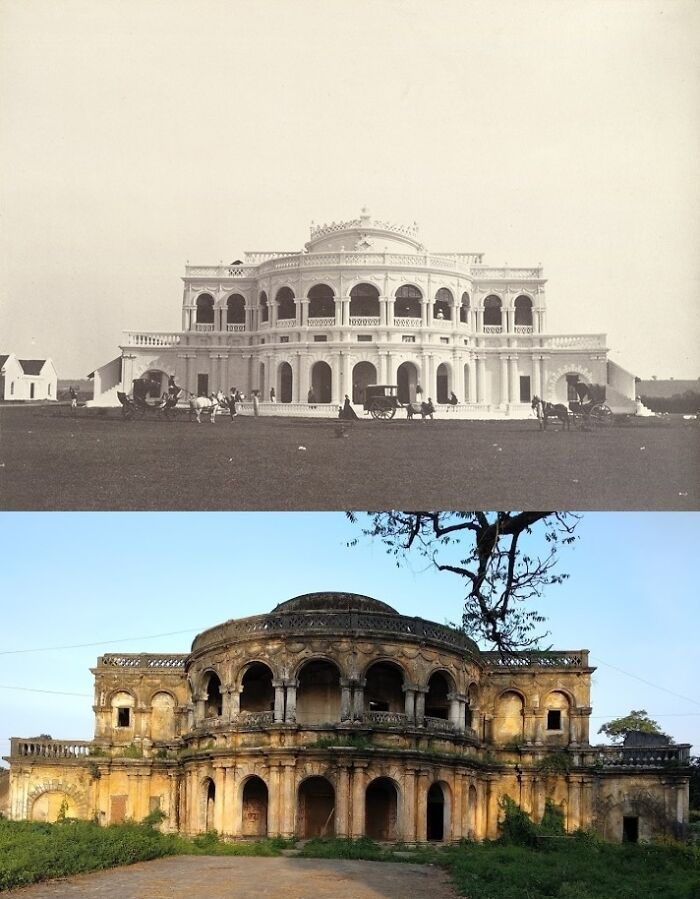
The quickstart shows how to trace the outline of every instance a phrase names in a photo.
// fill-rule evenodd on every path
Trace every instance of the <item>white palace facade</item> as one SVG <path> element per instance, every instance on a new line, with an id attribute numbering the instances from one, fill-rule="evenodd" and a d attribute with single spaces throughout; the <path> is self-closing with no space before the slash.
<path id="1" fill-rule="evenodd" d="M 609 404 L 614 411 L 633 411 L 634 377 L 609 360 L 605 334 L 552 334 L 547 331 L 545 281 L 541 267 L 494 267 L 484 264 L 482 253 L 428 252 L 419 239 L 416 225 L 404 226 L 376 220 L 364 210 L 358 219 L 313 227 L 302 252 L 248 252 L 228 265 L 186 265 L 181 330 L 169 332 L 126 332 L 120 358 L 95 372 L 95 402 L 116 402 L 116 389 L 130 393 L 134 378 L 150 379 L 154 396 L 165 390 L 170 373 L 189 393 L 204 394 L 236 387 L 247 396 L 257 390 L 264 405 L 274 395 L 278 412 L 325 415 L 347 395 L 358 405 L 368 384 L 398 384 L 401 402 L 431 398 L 440 405 L 454 393 L 459 403 L 454 411 L 469 417 L 528 414 L 533 394 L 558 403 L 575 398 L 576 381 L 606 385 Z"/>

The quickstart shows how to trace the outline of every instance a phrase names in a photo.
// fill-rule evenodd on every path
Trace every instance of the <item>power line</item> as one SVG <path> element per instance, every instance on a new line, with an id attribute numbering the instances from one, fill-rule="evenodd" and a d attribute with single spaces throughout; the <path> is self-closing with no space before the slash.
<path id="1" fill-rule="evenodd" d="M 48 694 L 69 696 L 90 698 L 92 694 L 77 693 L 42 689 L 4 685 L 0 684 L 0 689 Z"/>
<path id="2" fill-rule="evenodd" d="M 192 633 L 193 631 L 200 632 L 206 628 L 192 627 L 185 630 L 140 636 L 128 637 L 109 640 L 102 640 L 94 642 L 77 644 L 22 649 L 6 650 L 0 650 L 0 655 L 21 654 L 39 652 L 47 652 L 108 645 L 112 645 L 118 643 L 130 642 L 134 640 L 145 640 Z"/>
<path id="3" fill-rule="evenodd" d="M 654 683 L 611 664 L 597 657 L 591 657 L 592 660 L 600 663 L 627 676 L 654 688 L 696 705 L 700 706 L 700 701 L 691 698 L 672 690 Z"/>

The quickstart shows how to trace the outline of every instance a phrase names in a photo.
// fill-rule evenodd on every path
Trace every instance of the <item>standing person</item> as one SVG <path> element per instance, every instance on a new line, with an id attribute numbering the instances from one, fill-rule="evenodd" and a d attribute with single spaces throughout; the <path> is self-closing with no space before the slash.
<path id="1" fill-rule="evenodd" d="M 458 404 L 458 400 L 456 395 L 453 390 L 450 394 L 449 400 L 449 404 L 453 406 L 453 407 L 457 405 Z"/>
<path id="2" fill-rule="evenodd" d="M 307 400 L 308 404 L 312 405 L 316 403 L 316 399 L 315 394 L 313 387 L 311 387 L 308 392 Z"/>
<path id="3" fill-rule="evenodd" d="M 274 403 L 276 402 L 276 398 L 275 389 L 274 387 L 271 387 L 269 397 L 270 395 L 270 402 Z"/>
<path id="4" fill-rule="evenodd" d="M 252 397 L 253 413 L 255 417 L 259 417 L 259 403 L 258 390 L 252 390 Z"/>
<path id="5" fill-rule="evenodd" d="M 231 421 L 232 419 L 237 416 L 236 401 L 237 403 L 236 397 L 238 392 L 235 387 L 231 387 L 230 392 L 230 396 L 228 402 L 229 409 Z"/>
<path id="6" fill-rule="evenodd" d="M 78 395 L 78 391 L 72 384 L 69 389 L 70 403 L 73 416 L 76 414 L 77 406 Z"/>
<path id="7" fill-rule="evenodd" d="M 349 396 L 346 393 L 344 400 L 344 404 L 339 413 L 339 418 L 346 420 L 358 420 L 358 417 L 353 408 L 351 404 Z"/>

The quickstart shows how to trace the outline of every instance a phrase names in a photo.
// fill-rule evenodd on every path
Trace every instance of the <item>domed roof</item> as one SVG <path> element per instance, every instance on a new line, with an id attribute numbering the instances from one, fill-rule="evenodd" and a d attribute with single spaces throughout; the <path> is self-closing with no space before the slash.
<path id="1" fill-rule="evenodd" d="M 357 594 L 329 591 L 331 592 L 317 592 L 300 595 L 279 604 L 271 611 L 274 613 L 285 612 L 328 611 L 354 611 L 375 612 L 399 614 L 394 608 L 385 603 L 371 597 Z"/>
<path id="2" fill-rule="evenodd" d="M 320 225 L 312 223 L 309 240 L 305 245 L 306 252 L 315 253 L 336 253 L 342 251 L 351 253 L 378 252 L 398 253 L 403 255 L 420 253 L 426 251 L 418 238 L 418 228 L 416 224 L 404 225 L 377 219 L 370 215 L 367 209 L 363 208 L 361 216 L 355 219 Z"/>

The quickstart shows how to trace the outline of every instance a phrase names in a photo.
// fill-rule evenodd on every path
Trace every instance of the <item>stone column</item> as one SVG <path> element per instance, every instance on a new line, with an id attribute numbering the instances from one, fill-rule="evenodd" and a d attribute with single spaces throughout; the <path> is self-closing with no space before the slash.
<path id="1" fill-rule="evenodd" d="M 341 382 L 339 386 L 339 394 L 341 398 L 346 394 L 350 397 L 351 403 L 353 399 L 353 388 L 350 367 L 350 358 L 347 353 L 341 353 L 340 358 Z"/>
<path id="2" fill-rule="evenodd" d="M 483 840 L 487 838 L 488 792 L 487 783 L 483 780 L 479 780 L 476 785 L 477 793 L 476 826 L 476 839 Z"/>
<path id="3" fill-rule="evenodd" d="M 542 745 L 543 741 L 544 730 L 546 710 L 541 709 L 537 709 L 533 710 L 535 718 L 535 745 Z"/>
<path id="4" fill-rule="evenodd" d="M 484 356 L 476 356 L 477 380 L 477 403 L 482 404 L 486 402 L 486 361 Z"/>
<path id="5" fill-rule="evenodd" d="M 352 818 L 351 837 L 358 838 L 364 835 L 365 817 L 365 786 L 367 762 L 360 761 L 356 761 L 353 766 L 352 785 Z"/>
<path id="6" fill-rule="evenodd" d="M 379 352 L 379 382 L 383 384 L 388 383 L 388 362 L 389 354 L 386 352 Z"/>
<path id="7" fill-rule="evenodd" d="M 349 833 L 349 786 L 350 774 L 349 770 L 350 762 L 344 759 L 338 761 L 338 775 L 335 802 L 336 806 L 335 823 L 335 835 L 338 837 L 347 837 Z"/>
<path id="8" fill-rule="evenodd" d="M 537 709 L 533 707 L 524 707 L 523 712 L 523 735 L 525 743 L 529 745 L 535 742 L 537 734 L 536 731 L 536 721 Z"/>
<path id="9" fill-rule="evenodd" d="M 498 801 L 499 797 L 497 783 L 493 776 L 489 775 L 488 780 L 487 833 L 487 838 L 495 840 L 498 836 L 498 829 L 499 807 Z"/>
<path id="10" fill-rule="evenodd" d="M 421 302 L 421 326 L 424 330 L 428 325 L 429 309 L 429 302 L 424 299 Z"/>
<path id="11" fill-rule="evenodd" d="M 224 807 L 225 805 L 225 795 L 224 786 L 225 772 L 222 766 L 218 764 L 214 766 L 213 777 L 215 789 L 214 814 L 214 828 L 219 834 L 223 834 Z"/>
<path id="12" fill-rule="evenodd" d="M 567 817 L 566 826 L 567 832 L 573 832 L 580 827 L 581 791 L 581 780 L 579 776 L 570 775 L 567 777 L 568 787 Z"/>
<path id="13" fill-rule="evenodd" d="M 405 703 L 405 713 L 409 722 L 415 721 L 416 707 L 415 699 L 416 695 L 415 688 L 410 685 L 404 685 L 403 688 Z"/>
<path id="14" fill-rule="evenodd" d="M 298 356 L 298 375 L 297 379 L 298 389 L 298 401 L 306 404 L 308 397 L 310 372 L 308 362 L 308 355 L 301 353 Z"/>
<path id="15" fill-rule="evenodd" d="M 339 357 L 335 356 L 331 359 L 332 382 L 331 397 L 331 403 L 337 406 L 341 404 L 341 391 L 340 379 L 341 367 Z"/>
<path id="16" fill-rule="evenodd" d="M 235 686 L 231 688 L 230 697 L 230 720 L 236 721 L 240 714 L 240 695 L 242 687 Z"/>
<path id="17" fill-rule="evenodd" d="M 379 296 L 379 324 L 383 327 L 387 326 L 388 322 L 387 301 L 387 297 L 383 296 Z"/>
<path id="18" fill-rule="evenodd" d="M 417 726 L 424 726 L 425 710 L 425 697 L 428 691 L 428 688 L 416 687 L 415 716 Z"/>
<path id="19" fill-rule="evenodd" d="M 334 296 L 334 303 L 335 325 L 337 327 L 341 327 L 343 323 L 343 301 L 340 297 Z"/>
<path id="20" fill-rule="evenodd" d="M 288 680 L 286 683 L 286 699 L 285 722 L 291 724 L 296 723 L 296 704 L 298 681 L 296 680 Z"/>
<path id="21" fill-rule="evenodd" d="M 460 698 L 463 702 L 463 697 L 456 693 L 448 693 L 447 698 L 449 702 L 449 720 L 455 729 L 459 729 L 463 729 L 463 721 L 462 723 L 462 727 L 460 728 Z"/>
<path id="22" fill-rule="evenodd" d="M 281 836 L 288 838 L 294 836 L 294 823 L 296 815 L 295 778 L 295 764 L 294 760 L 287 760 L 281 762 L 283 773 L 282 799 L 281 826 Z"/>
<path id="23" fill-rule="evenodd" d="M 268 807 L 268 836 L 273 837 L 280 835 L 281 827 L 280 813 L 281 809 L 280 794 L 280 765 L 275 761 L 269 761 Z"/>
<path id="24" fill-rule="evenodd" d="M 544 356 L 539 356 L 540 374 L 540 384 L 542 392 L 541 397 L 553 402 L 553 398 L 544 397 L 547 389 L 547 381 L 546 374 L 547 366 L 546 361 L 548 357 Z"/>
<path id="25" fill-rule="evenodd" d="M 297 324 L 303 326 L 307 326 L 308 322 L 309 300 L 306 298 L 301 298 L 296 301 L 297 315 Z"/>
<path id="26" fill-rule="evenodd" d="M 429 771 L 425 770 L 421 770 L 417 772 L 416 803 L 416 840 L 423 843 L 427 841 L 427 806 L 428 784 Z"/>
<path id="27" fill-rule="evenodd" d="M 593 778 L 589 777 L 581 777 L 581 784 L 580 811 L 580 822 L 582 828 L 591 828 L 593 821 Z"/>
<path id="28" fill-rule="evenodd" d="M 224 789 L 223 832 L 228 835 L 234 835 L 238 830 L 242 829 L 242 815 L 238 822 L 235 818 L 236 804 L 236 789 L 235 764 L 230 762 L 226 762 L 223 769 L 224 777 Z"/>
<path id="29" fill-rule="evenodd" d="M 509 357 L 510 361 L 510 403 L 515 404 L 520 402 L 519 379 L 518 355 L 512 355 Z"/>
<path id="30" fill-rule="evenodd" d="M 451 822 L 449 839 L 456 841 L 461 839 L 463 835 L 462 801 L 463 779 L 461 772 L 455 772 L 454 777 L 451 811 Z"/>
<path id="31" fill-rule="evenodd" d="M 245 315 L 245 332 L 252 332 L 254 329 L 254 306 L 245 305 L 244 309 Z"/>
<path id="32" fill-rule="evenodd" d="M 284 706 L 285 708 L 284 683 L 281 681 L 273 681 L 272 685 L 273 685 L 275 693 L 274 696 L 274 710 L 273 719 L 275 723 L 282 723 L 284 720 Z"/>
<path id="33" fill-rule="evenodd" d="M 452 387 L 460 402 L 466 402 L 464 374 L 464 363 L 460 359 L 457 353 L 455 353 L 452 358 L 453 382 L 453 387 Z"/>
<path id="34" fill-rule="evenodd" d="M 268 300 L 269 320 L 269 325 L 270 329 L 274 329 L 277 325 L 278 307 L 278 303 L 274 300 Z"/>
<path id="35" fill-rule="evenodd" d="M 416 818 L 415 803 L 416 781 L 416 768 L 407 766 L 405 770 L 404 783 L 402 838 L 407 843 L 413 843 L 416 839 Z"/>
<path id="36" fill-rule="evenodd" d="M 500 359 L 500 402 L 503 406 L 509 402 L 508 377 L 508 357 L 503 355 L 499 357 Z"/>
<path id="37" fill-rule="evenodd" d="M 342 317 L 341 324 L 346 327 L 350 325 L 350 297 L 342 297 Z"/>
<path id="38" fill-rule="evenodd" d="M 395 323 L 395 297 L 387 297 L 386 313 L 387 317 L 387 327 L 393 327 Z"/>
<path id="39" fill-rule="evenodd" d="M 340 682 L 341 688 L 340 717 L 341 722 L 352 720 L 352 691 L 351 682 L 347 679 L 343 678 Z"/>
<path id="40" fill-rule="evenodd" d="M 540 357 L 537 355 L 532 355 L 532 375 L 533 379 L 532 390 L 532 395 L 542 398 L 542 393 L 540 365 Z"/>
<path id="41" fill-rule="evenodd" d="M 357 680 L 354 685 L 353 698 L 353 719 L 360 721 L 363 719 L 364 713 L 364 688 L 366 684 L 366 680 Z"/>

